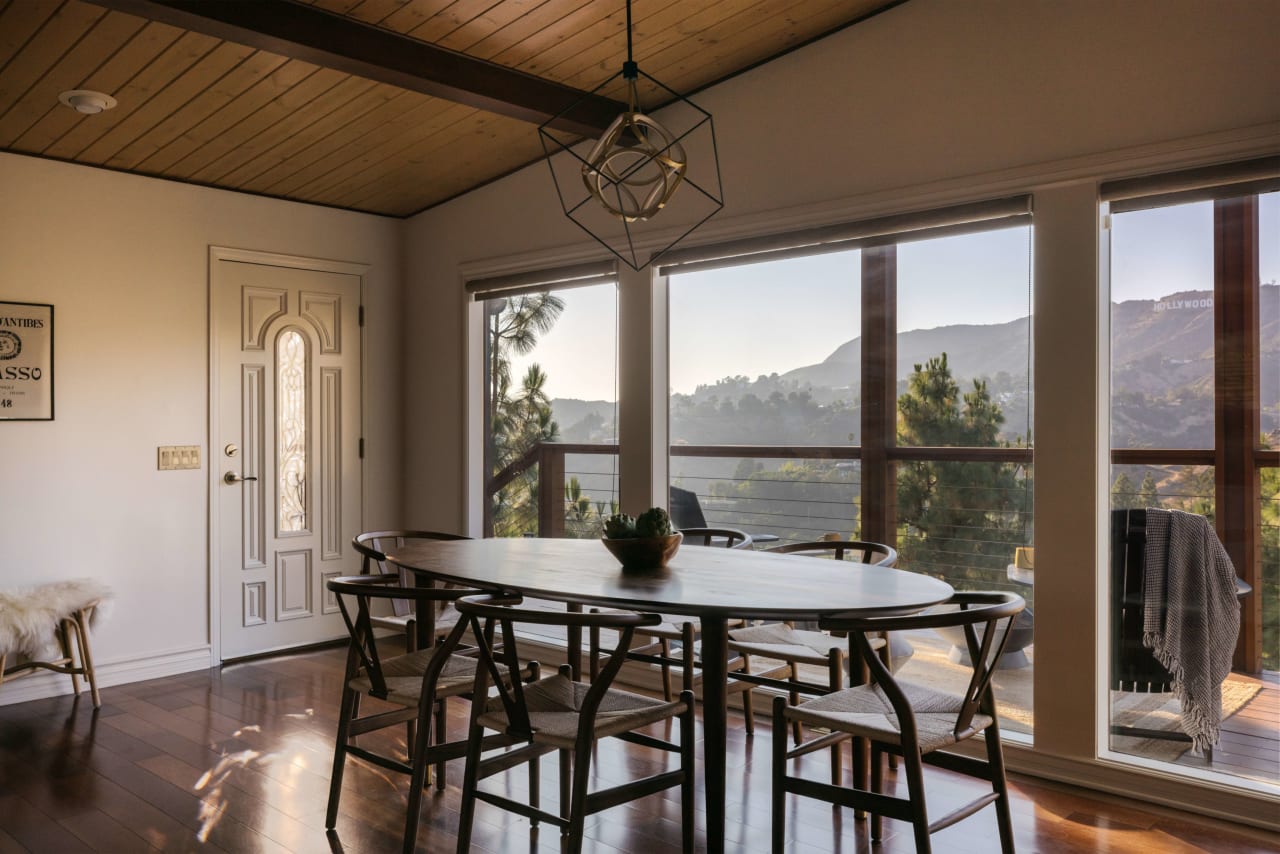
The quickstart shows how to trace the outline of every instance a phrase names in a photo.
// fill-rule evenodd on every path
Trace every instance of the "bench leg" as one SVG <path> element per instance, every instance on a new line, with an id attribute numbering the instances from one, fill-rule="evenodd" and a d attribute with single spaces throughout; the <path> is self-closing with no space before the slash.
<path id="1" fill-rule="evenodd" d="M 94 708 L 97 709 L 101 707 L 101 702 L 96 680 L 96 676 L 92 659 L 88 634 L 88 618 L 92 611 L 92 607 L 76 611 L 72 616 L 76 632 L 81 668 L 89 684 Z"/>
<path id="2" fill-rule="evenodd" d="M 72 650 L 71 635 L 75 628 L 73 621 L 70 617 L 59 620 L 57 628 L 57 638 L 62 656 L 65 660 L 73 686 L 73 695 L 78 696 L 80 691 L 79 676 L 80 671 L 77 664 L 77 653 Z M 80 667 L 82 667 L 83 657 L 80 657 Z"/>

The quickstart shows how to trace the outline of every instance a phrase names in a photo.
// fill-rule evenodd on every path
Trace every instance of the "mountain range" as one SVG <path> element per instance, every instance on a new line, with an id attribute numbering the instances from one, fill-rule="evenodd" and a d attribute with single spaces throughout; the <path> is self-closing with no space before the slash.
<path id="1" fill-rule="evenodd" d="M 1111 304 L 1113 444 L 1120 446 L 1213 447 L 1212 404 L 1214 351 L 1212 291 L 1180 291 L 1156 300 L 1130 300 Z M 993 395 L 1005 407 L 1008 425 L 1026 423 L 1025 390 L 1029 365 L 1029 317 L 990 325 L 953 325 L 902 332 L 898 337 L 897 379 L 900 387 L 917 365 L 945 351 L 954 377 L 967 389 L 972 378 L 986 378 Z M 764 399 L 774 390 L 808 391 L 816 401 L 854 400 L 861 367 L 861 339 L 854 338 L 838 346 L 824 361 L 753 380 L 741 376 L 699 386 L 686 400 L 693 405 L 713 398 L 734 400 L 748 392 Z M 1280 286 L 1270 282 L 1260 287 L 1261 396 L 1264 433 L 1280 431 Z M 613 402 L 556 399 L 552 407 L 565 441 L 599 441 L 589 437 L 614 421 Z M 673 441 L 679 426 L 672 424 Z"/>

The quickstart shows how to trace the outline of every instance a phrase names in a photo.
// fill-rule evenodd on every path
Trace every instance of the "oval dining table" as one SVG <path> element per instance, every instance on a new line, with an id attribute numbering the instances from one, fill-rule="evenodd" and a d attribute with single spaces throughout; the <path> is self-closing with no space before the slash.
<path id="1" fill-rule="evenodd" d="M 725 840 L 728 651 L 726 622 L 731 618 L 778 620 L 813 620 L 832 614 L 891 615 L 914 613 L 949 599 L 954 591 L 944 581 L 896 569 L 767 552 L 685 545 L 665 568 L 626 573 L 598 540 L 515 538 L 493 538 L 448 541 L 415 541 L 387 552 L 388 560 L 415 573 L 421 584 L 442 581 L 568 603 L 695 617 L 701 622 L 703 690 L 703 763 L 706 806 L 706 844 L 709 852 L 723 852 Z M 580 638 L 569 637 L 570 660 L 579 665 Z M 425 645 L 431 643 L 429 616 L 418 627 Z"/>

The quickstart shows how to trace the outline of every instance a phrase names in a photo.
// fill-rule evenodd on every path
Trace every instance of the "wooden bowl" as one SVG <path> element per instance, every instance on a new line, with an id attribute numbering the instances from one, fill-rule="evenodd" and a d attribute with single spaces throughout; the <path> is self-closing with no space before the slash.
<path id="1" fill-rule="evenodd" d="M 630 571 L 660 568 L 665 567 L 678 550 L 683 538 L 682 534 L 678 532 L 665 537 L 648 537 L 619 539 L 601 538 L 602 543 L 621 563 L 623 570 Z"/>

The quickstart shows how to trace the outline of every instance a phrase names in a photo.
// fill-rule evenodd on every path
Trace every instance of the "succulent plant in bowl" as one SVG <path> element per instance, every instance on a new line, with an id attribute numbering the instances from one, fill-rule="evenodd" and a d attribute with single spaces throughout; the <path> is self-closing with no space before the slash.
<path id="1" fill-rule="evenodd" d="M 602 541 L 620 562 L 624 570 L 654 569 L 664 567 L 677 551 L 682 540 L 682 534 L 673 531 L 670 518 L 665 508 L 653 507 L 634 518 L 625 514 L 614 514 L 605 521 Z"/>

